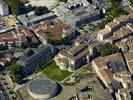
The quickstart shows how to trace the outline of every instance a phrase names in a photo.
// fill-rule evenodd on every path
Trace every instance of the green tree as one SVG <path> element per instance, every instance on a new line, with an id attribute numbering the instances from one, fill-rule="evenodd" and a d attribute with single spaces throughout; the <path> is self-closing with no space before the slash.
<path id="1" fill-rule="evenodd" d="M 67 3 L 69 1 L 67 0 L 61 0 L 59 1 Z"/>
<path id="2" fill-rule="evenodd" d="M 35 53 L 34 52 L 32 49 L 29 49 L 26 54 L 28 56 L 30 56 Z"/>
<path id="3" fill-rule="evenodd" d="M 32 5 L 29 4 L 28 7 L 28 11 L 32 11 L 33 9 Z"/>
<path id="4" fill-rule="evenodd" d="M 118 6 L 122 0 L 106 0 L 114 6 Z"/>
<path id="5" fill-rule="evenodd" d="M 105 25 L 110 22 L 115 18 L 121 15 L 127 15 L 128 13 L 128 12 L 122 9 L 117 7 L 118 6 L 113 5 L 111 9 L 108 11 L 107 12 L 106 14 L 105 14 L 107 18 L 105 18 L 107 19 L 103 21 L 96 26 L 100 29 L 106 28 L 105 27 Z"/>
<path id="6" fill-rule="evenodd" d="M 113 20 L 114 18 L 119 16 L 120 15 L 125 15 L 129 13 L 127 12 L 126 11 L 115 6 L 113 7 L 112 8 L 112 9 L 106 13 L 106 15 L 109 20 Z"/>
<path id="7" fill-rule="evenodd" d="M 9 5 L 11 13 L 18 15 L 21 14 L 21 6 L 22 6 L 18 0 L 5 0 L 5 2 Z"/>
<path id="8" fill-rule="evenodd" d="M 37 65 L 35 69 L 35 73 L 39 72 L 40 70 L 41 72 L 41 66 Z"/>
<path id="9" fill-rule="evenodd" d="M 35 15 L 39 16 L 40 15 L 44 15 L 42 14 L 48 13 L 48 8 L 44 6 L 45 7 L 39 6 L 41 7 L 36 7 L 34 8 L 35 14 Z"/>
<path id="10" fill-rule="evenodd" d="M 128 0 L 132 3 L 133 3 L 133 0 Z"/>
<path id="11" fill-rule="evenodd" d="M 68 42 L 68 37 L 64 37 L 64 38 L 59 39 L 61 40 L 54 40 L 48 39 L 48 43 L 54 45 L 66 45 Z"/>
<path id="12" fill-rule="evenodd" d="M 0 51 L 3 50 L 8 50 L 8 46 L 6 45 L 0 45 Z"/>
<path id="13" fill-rule="evenodd" d="M 15 63 L 11 65 L 9 70 L 11 75 L 12 75 L 13 80 L 17 83 L 20 83 L 21 79 L 20 70 L 20 65 L 19 65 Z"/>
<path id="14" fill-rule="evenodd" d="M 22 48 L 25 49 L 29 47 L 30 48 L 37 48 L 38 43 L 34 43 L 31 41 L 32 42 L 29 41 L 27 42 L 23 42 L 21 45 Z"/>
<path id="15" fill-rule="evenodd" d="M 113 54 L 119 52 L 119 48 L 116 46 L 109 43 L 105 43 L 107 44 L 103 44 L 100 49 L 100 56 L 105 56 Z"/>

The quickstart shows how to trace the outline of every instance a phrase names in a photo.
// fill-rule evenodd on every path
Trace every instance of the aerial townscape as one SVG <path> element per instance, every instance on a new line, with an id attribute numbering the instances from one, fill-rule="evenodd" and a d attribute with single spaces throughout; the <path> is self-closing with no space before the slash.
<path id="1" fill-rule="evenodd" d="M 0 100 L 133 100 L 133 0 L 0 0 Z"/>

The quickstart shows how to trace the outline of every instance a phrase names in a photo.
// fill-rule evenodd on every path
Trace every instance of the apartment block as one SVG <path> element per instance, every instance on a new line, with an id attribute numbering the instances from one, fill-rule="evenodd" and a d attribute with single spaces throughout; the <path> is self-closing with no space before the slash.
<path id="1" fill-rule="evenodd" d="M 132 31 L 131 27 L 133 26 L 129 25 L 128 24 L 128 23 L 132 23 L 133 21 L 133 14 L 132 13 L 128 15 L 118 16 L 120 17 L 116 18 L 111 22 L 106 25 L 104 29 L 98 31 L 98 37 L 97 38 L 102 41 L 107 39 L 114 34 L 114 32 L 118 31 L 117 32 L 119 31 L 120 28 L 120 32 L 122 29 L 124 30 L 126 29 L 121 28 L 122 27 L 126 26 L 126 24 L 128 28 Z"/>

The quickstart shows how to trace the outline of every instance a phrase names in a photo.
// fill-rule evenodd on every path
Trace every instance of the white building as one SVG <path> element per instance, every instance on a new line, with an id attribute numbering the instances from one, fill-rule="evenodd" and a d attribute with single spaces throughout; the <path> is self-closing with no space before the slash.
<path id="1" fill-rule="evenodd" d="M 98 31 L 98 37 L 97 38 L 102 41 L 106 39 L 107 38 L 112 35 L 111 31 L 109 29 L 105 28 L 103 29 Z"/>
<path id="2" fill-rule="evenodd" d="M 3 17 L 4 16 L 9 14 L 9 8 L 7 4 L 2 0 L 0 0 L 0 13 Z"/>
<path id="3" fill-rule="evenodd" d="M 48 8 L 52 6 L 56 3 L 57 3 L 58 0 L 30 0 L 28 1 L 32 4 L 30 5 L 37 6 L 44 6 L 48 7 Z"/>

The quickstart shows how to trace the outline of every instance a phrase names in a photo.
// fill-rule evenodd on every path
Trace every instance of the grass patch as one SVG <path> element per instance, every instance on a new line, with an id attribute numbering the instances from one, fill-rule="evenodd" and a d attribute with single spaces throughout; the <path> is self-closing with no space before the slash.
<path id="1" fill-rule="evenodd" d="M 62 70 L 59 69 L 59 65 L 58 67 L 55 62 L 53 62 L 51 63 L 45 67 L 42 71 L 42 73 L 43 73 L 49 78 L 55 81 L 61 82 L 59 81 L 61 81 L 73 73 L 71 72 L 70 72 Z"/>

